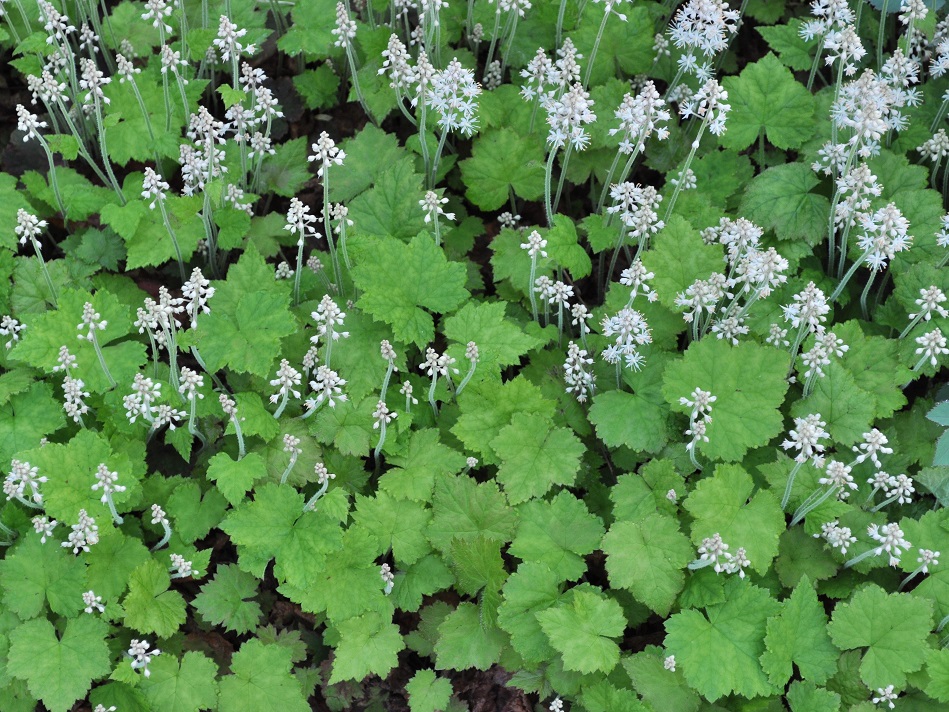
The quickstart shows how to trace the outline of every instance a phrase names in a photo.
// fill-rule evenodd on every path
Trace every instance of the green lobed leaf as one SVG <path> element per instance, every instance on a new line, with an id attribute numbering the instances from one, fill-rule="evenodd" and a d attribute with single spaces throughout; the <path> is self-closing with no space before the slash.
<path id="1" fill-rule="evenodd" d="M 363 242 L 352 276 L 362 293 L 357 304 L 376 319 L 391 326 L 395 336 L 399 341 L 415 344 L 422 348 L 434 338 L 434 321 L 430 313 L 450 313 L 459 306 L 469 294 L 465 288 L 465 269 L 463 265 L 447 261 L 444 253 L 427 234 L 418 234 L 408 245 L 392 237 Z"/>
<path id="2" fill-rule="evenodd" d="M 737 150 L 745 149 L 756 141 L 760 133 L 764 132 L 769 142 L 780 149 L 798 148 L 813 135 L 815 124 L 813 120 L 815 105 L 814 97 L 772 53 L 755 62 L 746 65 L 738 77 L 726 77 L 723 81 L 731 107 L 728 117 L 727 130 L 719 139 L 722 145 Z"/>
<path id="3" fill-rule="evenodd" d="M 238 634 L 243 634 L 254 630 L 259 623 L 262 613 L 260 606 L 256 601 L 258 582 L 255 577 L 240 570 L 237 566 L 232 564 L 218 567 L 212 580 L 202 586 L 199 594 L 193 599 L 192 604 L 203 620 Z"/>
<path id="4" fill-rule="evenodd" d="M 616 521 L 603 539 L 602 548 L 607 557 L 606 564 L 611 587 L 629 589 L 635 598 L 660 615 L 668 615 L 685 581 L 684 570 L 693 557 L 692 548 L 687 537 L 679 529 L 678 523 L 671 517 L 655 513 L 637 521 Z"/>
<path id="5" fill-rule="evenodd" d="M 173 655 L 166 654 L 157 656 L 149 665 L 150 677 L 140 679 L 139 686 L 148 701 L 154 708 L 169 712 L 198 712 L 198 710 L 215 708 L 217 703 L 217 686 L 216 679 L 218 667 L 213 661 L 200 652 L 188 651 L 179 660 Z"/>
<path id="6" fill-rule="evenodd" d="M 535 614 L 551 645 L 562 655 L 565 669 L 583 673 L 601 672 L 609 673 L 619 661 L 619 648 L 613 639 L 621 636 L 626 626 L 626 619 L 619 604 L 613 599 L 604 597 L 600 592 L 582 588 L 573 588 L 557 606 L 540 611 Z"/>
<path id="7" fill-rule="evenodd" d="M 520 506 L 517 511 L 518 522 L 517 531 L 508 553 L 526 562 L 533 562 L 545 565 L 561 580 L 575 581 L 585 573 L 587 566 L 584 558 L 598 548 L 604 531 L 601 519 L 589 512 L 585 504 L 568 492 L 562 491 L 548 501 L 531 501 Z"/>
<path id="8" fill-rule="evenodd" d="M 665 622 L 666 635 L 665 646 L 674 656 L 690 686 L 712 702 L 728 694 L 734 693 L 748 697 L 766 696 L 776 692 L 758 661 L 765 648 L 766 623 L 769 617 L 778 611 L 779 605 L 768 592 L 734 576 L 725 583 L 726 601 L 706 607 L 705 613 L 692 609 L 676 613 Z"/>
<path id="9" fill-rule="evenodd" d="M 289 648 L 274 644 L 265 644 L 258 640 L 252 639 L 243 644 L 238 652 L 232 657 L 231 666 L 232 674 L 222 677 L 219 682 L 218 712 L 243 712 L 248 709 L 278 709 L 284 712 L 309 712 L 310 708 L 297 681 L 291 674 L 293 652 Z"/>
<path id="10" fill-rule="evenodd" d="M 779 240 L 802 240 L 809 245 L 816 245 L 825 238 L 830 210 L 830 202 L 826 196 L 811 191 L 821 182 L 808 165 L 797 162 L 769 168 L 753 179 L 745 191 L 740 211 L 749 219 L 768 229 L 772 229 Z"/>
<path id="11" fill-rule="evenodd" d="M 436 712 L 447 709 L 453 691 L 451 681 L 446 678 L 439 678 L 433 670 L 423 669 L 417 671 L 410 681 L 404 686 L 409 695 L 409 705 L 411 712 Z"/>
<path id="12" fill-rule="evenodd" d="M 186 603 L 180 593 L 170 589 L 170 575 L 163 565 L 153 559 L 149 559 L 134 570 L 129 578 L 129 590 L 122 603 L 125 613 L 125 624 L 140 633 L 149 634 L 153 633 L 162 638 L 167 638 L 174 634 L 186 619 Z"/>
<path id="13" fill-rule="evenodd" d="M 781 613 L 768 621 L 765 643 L 767 649 L 761 657 L 762 666 L 775 686 L 785 685 L 791 677 L 795 664 L 803 679 L 819 684 L 826 682 L 836 671 L 839 652 L 831 641 L 827 631 L 827 616 L 809 579 L 804 576 L 784 603 Z"/>
<path id="14" fill-rule="evenodd" d="M 485 131 L 473 141 L 471 157 L 462 161 L 460 165 L 466 189 L 466 197 L 483 210 L 496 210 L 507 204 L 511 190 L 524 200 L 537 200 L 543 195 L 545 159 L 543 145 L 538 136 L 523 136 L 508 127 Z"/>
<path id="15" fill-rule="evenodd" d="M 580 461 L 585 451 L 583 444 L 569 429 L 554 426 L 552 422 L 542 416 L 520 413 L 513 415 L 510 423 L 501 430 L 490 445 L 501 462 L 496 478 L 503 486 L 510 502 L 516 504 L 544 495 L 555 485 L 572 485 L 579 471 Z"/>
<path id="16" fill-rule="evenodd" d="M 67 621 L 62 633 L 58 635 L 51 622 L 41 618 L 23 624 L 11 632 L 8 659 L 8 669 L 11 674 L 27 682 L 31 694 L 41 701 L 50 712 L 65 712 L 86 695 L 93 680 L 109 673 L 111 660 L 105 638 L 110 628 L 105 621 L 93 616 L 84 616 Z"/>
<path id="17" fill-rule="evenodd" d="M 926 659 L 928 648 L 926 641 L 932 625 L 932 606 L 929 601 L 906 594 L 889 594 L 877 585 L 871 584 L 856 592 L 850 601 L 835 608 L 829 628 L 830 636 L 835 645 L 844 650 L 866 648 L 860 666 L 860 679 L 873 690 L 892 684 L 901 687 L 906 683 L 906 674 L 921 669 Z"/>
<path id="18" fill-rule="evenodd" d="M 679 402 L 679 398 L 688 398 L 696 387 L 710 392 L 717 398 L 712 407 L 712 419 L 707 428 L 708 443 L 701 443 L 697 448 L 699 453 L 713 460 L 738 461 L 749 449 L 764 445 L 782 430 L 782 419 L 778 410 L 789 387 L 785 379 L 788 358 L 786 353 L 774 348 L 746 341 L 734 347 L 723 341 L 706 338 L 691 344 L 681 360 L 670 363 L 665 370 L 663 392 L 672 409 L 679 412 L 689 412 L 688 408 Z"/>

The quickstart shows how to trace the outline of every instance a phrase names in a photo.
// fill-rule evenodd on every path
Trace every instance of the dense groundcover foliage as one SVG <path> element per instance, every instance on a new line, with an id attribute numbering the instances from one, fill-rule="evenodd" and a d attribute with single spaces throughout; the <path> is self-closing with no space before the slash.
<path id="1" fill-rule="evenodd" d="M 0 195 L 0 461 L 6 469 L 0 524 L 0 706 L 2 711 L 484 710 L 617 712 L 946 710 L 949 692 L 949 437 L 945 382 L 949 320 L 949 134 L 949 25 L 938 3 L 760 0 L 667 2 L 604 0 L 182 0 L 2 0 L 0 34 L 8 96 Z"/>

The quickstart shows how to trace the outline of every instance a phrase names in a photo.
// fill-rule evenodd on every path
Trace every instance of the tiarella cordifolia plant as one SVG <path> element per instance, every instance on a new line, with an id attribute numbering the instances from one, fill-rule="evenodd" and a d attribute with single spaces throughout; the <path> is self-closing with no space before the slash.
<path id="1" fill-rule="evenodd" d="M 949 299 L 949 20 L 938 3 L 784 3 L 468 0 L 54 2 L 0 0 L 0 44 L 9 57 L 2 78 L 10 98 L 0 170 L 0 458 L 6 464 L 0 520 L 0 709 L 67 712 L 407 709 L 412 712 L 510 707 L 539 710 L 939 710 L 949 705 L 949 618 L 943 557 L 949 525 Z"/>

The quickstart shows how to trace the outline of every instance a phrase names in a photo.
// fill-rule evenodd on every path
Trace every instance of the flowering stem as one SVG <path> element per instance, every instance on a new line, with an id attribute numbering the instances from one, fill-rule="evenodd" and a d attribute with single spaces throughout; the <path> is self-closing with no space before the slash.
<path id="1" fill-rule="evenodd" d="M 803 465 L 803 461 L 797 461 L 789 474 L 786 486 L 781 503 L 781 508 L 783 511 L 786 507 L 790 498 L 793 485 L 796 476 Z"/>
<path id="2" fill-rule="evenodd" d="M 556 28 L 556 47 L 559 48 L 562 46 L 562 31 L 566 5 L 566 0 L 560 0 Z"/>
<path id="3" fill-rule="evenodd" d="M 377 123 L 374 115 L 370 112 L 361 89 L 358 78 L 356 62 L 351 45 L 348 41 L 346 44 L 346 53 L 352 80 L 352 86 L 359 102 L 367 116 L 373 124 Z"/>
<path id="4" fill-rule="evenodd" d="M 280 483 L 281 485 L 285 484 L 289 476 L 289 475 L 297 461 L 298 455 L 297 451 L 295 449 L 291 454 L 289 462 L 286 468 L 281 476 Z"/>
<path id="5" fill-rule="evenodd" d="M 701 139 L 707 127 L 711 114 L 710 110 L 701 124 L 697 135 L 691 146 L 691 149 L 683 168 L 677 180 L 675 189 L 669 203 L 665 218 L 666 223 L 670 218 L 676 202 L 681 191 L 692 162 L 699 147 Z"/>
<path id="6" fill-rule="evenodd" d="M 593 69 L 598 50 L 610 13 L 610 9 L 607 9 L 600 24 L 588 61 L 587 69 L 584 76 L 583 83 L 584 89 L 588 86 Z"/>
<path id="7" fill-rule="evenodd" d="M 288 402 L 289 396 L 289 390 L 285 390 L 282 397 L 277 409 L 272 416 L 277 420 L 281 416 Z"/>
<path id="8" fill-rule="evenodd" d="M 154 552 L 162 548 L 168 544 L 172 535 L 172 529 L 166 520 L 162 520 L 161 523 L 164 533 L 163 538 L 150 550 Z"/>
<path id="9" fill-rule="evenodd" d="M 476 370 L 477 365 L 477 361 L 473 360 L 472 359 L 468 373 L 466 374 L 457 388 L 455 392 L 455 397 L 457 398 L 472 378 Z"/>
<path id="10" fill-rule="evenodd" d="M 898 592 L 903 591 L 905 587 L 921 573 L 922 573 L 922 566 L 920 566 L 905 577 L 898 587 Z"/>
<path id="11" fill-rule="evenodd" d="M 394 361 L 390 360 L 387 360 L 387 368 L 382 385 L 381 392 L 379 400 L 385 402 L 386 393 L 395 367 Z"/>
<path id="12" fill-rule="evenodd" d="M 106 504 L 107 504 L 114 522 L 118 526 L 122 524 L 124 520 L 118 513 L 115 506 L 111 493 L 109 492 L 104 494 Z"/>
<path id="13" fill-rule="evenodd" d="M 10 538 L 10 541 L 2 545 L 9 545 L 17 537 L 17 533 L 15 530 L 11 529 L 4 524 L 0 520 L 0 531 L 6 535 Z"/>
<path id="14" fill-rule="evenodd" d="M 31 242 L 37 257 L 41 266 L 41 270 L 50 292 L 52 306 L 57 307 L 57 294 L 50 276 L 48 270 L 47 266 L 43 257 L 40 246 L 35 237 L 31 237 Z"/>
<path id="15" fill-rule="evenodd" d="M 420 147 L 424 165 L 426 179 L 430 174 L 430 159 L 427 141 L 426 121 L 427 115 L 426 97 L 424 91 L 419 98 L 419 122 L 418 122 L 420 142 Z"/>
<path id="16" fill-rule="evenodd" d="M 884 500 L 869 510 L 872 512 L 876 512 L 879 511 L 886 506 L 898 500 L 899 495 L 895 495 Z"/>
<path id="17" fill-rule="evenodd" d="M 557 150 L 557 146 L 552 146 L 545 168 L 545 181 L 544 185 L 545 205 L 545 212 L 549 228 L 553 226 L 553 214 L 551 190 L 553 163 Z"/>
<path id="18" fill-rule="evenodd" d="M 317 501 L 325 494 L 328 489 L 329 479 L 326 479 L 320 489 L 305 503 L 303 510 L 304 512 L 313 510 Z"/>
<path id="19" fill-rule="evenodd" d="M 528 288 L 528 292 L 530 300 L 533 320 L 537 323 L 539 320 L 538 310 L 534 288 L 534 283 L 536 276 L 537 258 L 536 254 L 531 256 L 531 267 Z"/>
<path id="20" fill-rule="evenodd" d="M 863 254 L 851 267 L 838 284 L 834 291 L 831 295 L 828 300 L 830 303 L 834 303 L 840 295 L 847 284 L 864 261 L 866 257 L 870 254 L 870 250 L 866 250 Z"/>
<path id="21" fill-rule="evenodd" d="M 196 419 L 196 397 L 193 396 L 189 398 L 190 404 L 188 426 L 188 430 L 191 435 L 199 440 L 203 450 L 207 445 L 207 440 L 203 434 L 197 429 L 195 421 Z"/>
<path id="22" fill-rule="evenodd" d="M 565 150 L 564 157 L 561 162 L 561 171 L 558 181 L 558 185 L 552 208 L 552 212 L 555 212 L 559 204 L 567 170 L 568 163 L 572 153 L 573 144 L 568 143 Z"/>
<path id="23" fill-rule="evenodd" d="M 175 252 L 179 268 L 180 275 L 182 282 L 186 281 L 186 273 L 182 255 L 178 241 L 175 232 L 172 227 L 170 221 L 163 198 L 159 197 L 157 201 L 162 215 L 164 225 L 172 242 Z"/>
<path id="24" fill-rule="evenodd" d="M 506 48 L 501 51 L 501 59 L 500 76 L 503 78 L 507 65 L 509 56 L 515 37 L 519 19 L 519 14 L 516 10 L 511 13 L 510 19 L 505 28 Z M 511 29 L 508 31 L 508 25 Z"/>
<path id="25" fill-rule="evenodd" d="M 386 423 L 384 418 L 379 421 L 379 439 L 373 453 L 376 469 L 378 471 L 380 467 L 380 459 L 381 451 L 385 441 L 386 435 Z"/>
<path id="26" fill-rule="evenodd" d="M 303 254 L 304 242 L 302 234 L 298 242 L 298 248 L 296 260 L 296 269 L 294 275 L 294 305 L 298 306 L 300 302 L 300 283 L 303 265 Z"/>
<path id="27" fill-rule="evenodd" d="M 57 204 L 65 222 L 66 219 L 66 209 L 60 191 L 57 177 L 56 176 L 54 160 L 52 152 L 44 137 L 37 132 L 34 134 L 43 148 L 46 154 L 49 167 L 49 181 L 54 193 Z"/>
<path id="28" fill-rule="evenodd" d="M 431 406 L 434 414 L 437 419 L 438 413 L 438 407 L 435 398 L 435 391 L 438 378 L 437 372 L 433 374 L 431 383 L 428 394 L 428 399 Z"/>
<path id="29" fill-rule="evenodd" d="M 823 492 L 815 492 L 804 501 L 794 513 L 790 526 L 794 526 L 798 523 L 803 520 L 805 516 L 818 507 L 832 495 L 838 491 L 839 486 L 832 486 Z"/>
<path id="30" fill-rule="evenodd" d="M 95 330 L 91 330 L 89 336 L 92 343 L 101 367 L 109 382 L 111 387 L 114 388 L 117 384 L 110 372 L 106 363 L 96 335 Z"/>
<path id="31" fill-rule="evenodd" d="M 844 564 L 844 568 L 849 568 L 873 556 L 880 554 L 882 550 L 881 548 L 872 548 L 867 551 L 849 560 Z"/>
<path id="32" fill-rule="evenodd" d="M 860 299 L 861 310 L 864 320 L 868 319 L 867 298 L 871 287 L 878 273 L 878 269 L 873 269 L 862 291 Z"/>
<path id="33" fill-rule="evenodd" d="M 96 124 L 98 129 L 98 133 L 101 155 L 104 167 L 110 181 L 123 206 L 126 205 L 127 201 L 121 188 L 113 172 L 108 154 L 108 150 L 106 140 L 104 121 L 98 97 L 94 97 L 94 103 Z"/>
<path id="34" fill-rule="evenodd" d="M 823 38 L 819 41 L 807 82 L 807 88 L 809 91 L 812 89 L 820 61 L 821 54 L 824 47 L 824 40 Z"/>
<path id="35" fill-rule="evenodd" d="M 433 161 L 430 185 L 435 186 L 437 183 L 437 175 L 438 167 L 448 134 L 448 130 L 444 129 L 439 139 L 439 140 Z"/>
<path id="36" fill-rule="evenodd" d="M 336 280 L 336 287 L 341 295 L 343 292 L 342 273 L 330 224 L 330 198 L 328 176 L 329 171 L 328 166 L 323 169 L 323 224 L 334 270 L 334 276 Z"/>
<path id="37" fill-rule="evenodd" d="M 501 10 L 499 5 L 495 14 L 494 29 L 493 27 L 492 36 L 485 64 L 485 69 L 489 68 L 492 62 L 495 49 L 500 28 Z M 559 44 L 559 38 L 558 40 L 558 46 Z"/>

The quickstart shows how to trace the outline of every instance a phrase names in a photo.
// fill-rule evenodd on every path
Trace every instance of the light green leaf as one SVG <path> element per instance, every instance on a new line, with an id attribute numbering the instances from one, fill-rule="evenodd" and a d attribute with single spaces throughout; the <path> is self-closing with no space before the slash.
<path id="1" fill-rule="evenodd" d="M 411 712 L 439 712 L 447 709 L 452 692 L 452 685 L 450 680 L 446 678 L 438 678 L 433 670 L 423 669 L 416 672 L 412 679 L 406 685 L 406 690 L 409 694 L 409 705 Z"/>
<path id="2" fill-rule="evenodd" d="M 504 644 L 504 634 L 493 626 L 486 628 L 482 625 L 478 606 L 471 603 L 462 603 L 444 619 L 438 628 L 438 638 L 435 644 L 435 655 L 436 669 L 464 670 L 470 668 L 486 670 L 498 661 Z"/>
<path id="3" fill-rule="evenodd" d="M 27 682 L 31 694 L 42 702 L 50 712 L 67 712 L 75 702 L 85 696 L 94 680 L 108 674 L 110 669 L 110 655 L 105 639 L 110 629 L 105 621 L 93 616 L 83 616 L 66 622 L 62 635 L 58 636 L 51 622 L 43 618 L 29 621 L 10 632 L 10 647 L 8 657 L 8 672 Z"/>
<path id="4" fill-rule="evenodd" d="M 274 709 L 283 712 L 309 712 L 310 708 L 296 679 L 291 674 L 293 650 L 277 644 L 269 645 L 253 638 L 243 644 L 238 652 L 234 654 L 231 664 L 232 674 L 221 678 L 219 684 L 218 712 L 245 712 L 249 709 Z"/>
<path id="5" fill-rule="evenodd" d="M 697 546 L 703 539 L 719 533 L 733 551 L 740 547 L 745 548 L 753 569 L 763 575 L 769 570 L 771 562 L 777 554 L 779 536 L 785 529 L 785 519 L 775 495 L 769 490 L 760 490 L 752 496 L 754 485 L 752 477 L 739 465 L 719 465 L 711 476 L 699 482 L 683 505 L 694 518 L 691 535 L 692 540 Z"/>
<path id="6" fill-rule="evenodd" d="M 405 648 L 405 643 L 397 626 L 385 619 L 379 613 L 372 612 L 338 623 L 337 628 L 340 638 L 336 648 L 330 684 L 348 680 L 360 681 L 372 673 L 385 678 L 389 671 L 398 664 L 398 653 Z"/>
<path id="7" fill-rule="evenodd" d="M 765 643 L 767 649 L 761 657 L 762 666 L 775 686 L 785 685 L 793 674 L 793 666 L 796 665 L 802 678 L 818 684 L 826 682 L 836 671 L 839 652 L 831 642 L 827 632 L 827 616 L 809 579 L 805 576 L 784 603 L 781 613 L 768 621 Z"/>
<path id="8" fill-rule="evenodd" d="M 254 599 L 257 595 L 257 578 L 240 570 L 236 565 L 224 565 L 217 568 L 213 580 L 203 585 L 200 592 L 191 603 L 203 620 L 239 634 L 243 634 L 254 630 L 259 623 L 262 613 L 260 606 Z"/>
<path id="9" fill-rule="evenodd" d="M 426 229 L 423 208 L 418 204 L 423 195 L 422 178 L 414 169 L 414 162 L 406 157 L 386 167 L 384 171 L 375 177 L 372 187 L 357 196 L 349 203 L 350 217 L 362 235 L 397 238 L 404 242 Z"/>
<path id="10" fill-rule="evenodd" d="M 83 607 L 81 595 L 86 589 L 85 568 L 81 562 L 61 547 L 55 538 L 43 544 L 37 534 L 31 533 L 10 550 L 0 564 L 0 586 L 3 590 L 3 606 L 24 620 L 40 615 L 47 603 L 53 613 L 70 618 L 76 616 Z"/>
<path id="11" fill-rule="evenodd" d="M 762 446 L 781 431 L 783 424 L 779 409 L 788 387 L 786 380 L 787 354 L 774 348 L 746 341 L 734 347 L 718 339 L 703 339 L 691 344 L 681 360 L 670 363 L 665 370 L 663 392 L 673 410 L 686 413 L 690 410 L 679 402 L 679 398 L 688 398 L 696 387 L 711 392 L 717 399 L 712 406 L 712 419 L 707 428 L 708 443 L 701 443 L 697 450 L 712 460 L 738 461 L 752 448 Z"/>
<path id="12" fill-rule="evenodd" d="M 502 601 L 498 611 L 498 625 L 511 636 L 512 647 L 526 662 L 539 663 L 554 657 L 555 653 L 534 614 L 555 605 L 560 598 L 559 584 L 563 579 L 542 563 L 526 562 L 521 564 L 516 572 L 509 576 L 503 587 Z"/>
<path id="13" fill-rule="evenodd" d="M 569 429 L 554 426 L 552 422 L 542 416 L 526 414 L 516 414 L 491 443 L 492 448 L 501 461 L 501 465 L 496 476 L 503 486 L 512 505 L 545 495 L 554 485 L 572 485 L 579 471 L 580 461 L 585 451 L 583 444 Z"/>
<path id="14" fill-rule="evenodd" d="M 397 499 L 381 491 L 374 497 L 357 496 L 354 523 L 372 533 L 379 541 L 378 552 L 382 555 L 391 549 L 396 562 L 401 566 L 411 565 L 430 552 L 431 547 L 425 534 L 431 517 L 431 512 L 420 503 L 405 499 Z"/>
<path id="15" fill-rule="evenodd" d="M 830 202 L 826 196 L 811 192 L 821 182 L 808 165 L 798 162 L 794 162 L 767 169 L 752 180 L 745 192 L 740 211 L 749 219 L 768 229 L 772 229 L 779 240 L 802 240 L 809 245 L 816 245 L 826 237 L 828 219 L 830 210 Z"/>
<path id="16" fill-rule="evenodd" d="M 737 150 L 745 149 L 756 141 L 760 133 L 764 132 L 771 144 L 781 149 L 798 148 L 813 135 L 815 128 L 813 117 L 815 106 L 814 96 L 770 53 L 756 62 L 746 65 L 738 77 L 726 77 L 723 82 L 732 108 L 728 115 L 727 130 L 719 139 L 722 145 Z"/>
<path id="17" fill-rule="evenodd" d="M 460 305 L 467 296 L 465 267 L 458 263 L 448 262 L 443 251 L 436 246 L 432 238 L 420 233 L 408 245 L 392 237 L 363 242 L 352 276 L 362 293 L 357 304 L 376 319 L 390 325 L 398 341 L 417 344 L 421 349 L 434 338 L 434 321 L 430 313 L 450 313 Z"/>
<path id="18" fill-rule="evenodd" d="M 434 515 L 427 533 L 432 544 L 441 551 L 447 551 L 451 545 L 452 539 L 470 539 L 482 535 L 488 539 L 507 543 L 512 537 L 516 522 L 515 511 L 509 507 L 505 497 L 494 482 L 477 483 L 474 479 L 465 475 L 444 475 L 436 478 L 433 502 Z"/>
<path id="19" fill-rule="evenodd" d="M 907 594 L 889 594 L 877 585 L 871 584 L 856 592 L 850 601 L 835 608 L 828 631 L 834 644 L 843 650 L 866 648 L 860 667 L 860 679 L 873 690 L 892 684 L 901 688 L 906 682 L 906 673 L 914 672 L 923 666 L 929 648 L 927 641 L 932 625 L 932 605 L 929 601 Z"/>
<path id="20" fill-rule="evenodd" d="M 254 485 L 257 481 L 266 477 L 266 465 L 260 455 L 256 453 L 249 453 L 241 460 L 235 461 L 226 453 L 221 452 L 213 456 L 208 463 L 207 476 L 209 480 L 216 482 L 217 487 L 228 501 L 233 505 L 237 505 L 243 500 L 245 495 Z"/>
<path id="21" fill-rule="evenodd" d="M 568 492 L 562 491 L 548 501 L 530 501 L 517 509 L 518 525 L 516 536 L 507 553 L 524 561 L 544 564 L 562 580 L 578 580 L 587 569 L 584 557 L 598 548 L 604 532 L 601 520 L 589 512 L 585 504 Z"/>
<path id="22" fill-rule="evenodd" d="M 674 615 L 665 622 L 667 633 L 665 643 L 667 650 L 674 655 L 689 685 L 712 702 L 728 694 L 735 693 L 746 697 L 767 696 L 776 692 L 757 660 L 765 650 L 764 640 L 767 619 L 779 610 L 779 605 L 768 592 L 734 576 L 725 583 L 726 599 L 724 603 L 708 606 L 704 614 L 697 610 L 686 610 Z"/>
<path id="23" fill-rule="evenodd" d="M 536 137 L 523 136 L 508 127 L 484 132 L 473 141 L 471 157 L 460 162 L 462 175 L 466 188 L 466 197 L 484 211 L 497 210 L 506 204 L 511 190 L 524 200 L 536 200 L 543 195 L 545 156 L 542 142 Z"/>
<path id="24" fill-rule="evenodd" d="M 167 638 L 174 634 L 186 619 L 186 604 L 180 593 L 170 590 L 170 574 L 164 567 L 154 559 L 150 559 L 131 572 L 129 583 L 129 591 L 122 603 L 125 610 L 125 624 L 140 633 L 153 633 L 162 638 Z"/>
<path id="25" fill-rule="evenodd" d="M 217 702 L 217 685 L 215 680 L 218 670 L 217 665 L 202 653 L 189 651 L 182 656 L 180 661 L 173 655 L 158 655 L 149 665 L 150 676 L 140 678 L 139 687 L 154 709 L 160 709 L 164 712 L 197 712 L 204 709 L 215 709 Z"/>
<path id="26" fill-rule="evenodd" d="M 537 612 L 536 617 L 552 645 L 562 656 L 565 669 L 586 674 L 596 672 L 609 673 L 619 661 L 619 648 L 613 639 L 621 636 L 626 626 L 626 619 L 619 604 L 613 599 L 604 597 L 599 591 L 578 587 L 571 590 L 567 596 L 555 607 Z"/>
<path id="27" fill-rule="evenodd" d="M 680 311 L 676 305 L 676 295 L 687 288 L 697 279 L 707 279 L 713 272 L 721 272 L 724 268 L 722 247 L 717 245 L 709 245 L 704 242 L 697 231 L 681 216 L 673 216 L 662 230 L 651 238 L 652 248 L 643 254 L 643 263 L 655 276 L 652 283 L 661 304 L 675 311 Z"/>
<path id="28" fill-rule="evenodd" d="M 795 402 L 791 409 L 791 414 L 796 417 L 803 417 L 810 413 L 819 413 L 827 425 L 827 430 L 839 446 L 849 446 L 861 439 L 863 433 L 867 432 L 875 416 L 875 402 L 873 396 L 857 386 L 852 375 L 839 363 L 832 362 L 824 367 L 825 377 L 818 379 L 810 396 Z"/>
<path id="29" fill-rule="evenodd" d="M 614 523 L 603 539 L 602 548 L 607 557 L 606 565 L 611 587 L 629 589 L 635 598 L 663 617 L 668 615 L 685 580 L 684 570 L 693 557 L 692 548 L 686 536 L 680 532 L 677 522 L 671 517 L 655 513 L 637 521 L 622 521 Z"/>

